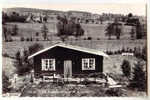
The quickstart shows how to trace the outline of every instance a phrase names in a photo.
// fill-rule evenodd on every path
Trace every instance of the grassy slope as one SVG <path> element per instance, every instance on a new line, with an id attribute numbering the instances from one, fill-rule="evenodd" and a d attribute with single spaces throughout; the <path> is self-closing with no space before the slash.
<path id="1" fill-rule="evenodd" d="M 121 40 L 106 40 L 107 38 L 104 33 L 105 33 L 106 23 L 105 23 L 101 25 L 91 24 L 82 24 L 82 26 L 85 31 L 85 36 L 82 37 L 86 37 L 90 36 L 95 39 L 94 40 L 92 41 L 85 40 L 79 41 L 69 41 L 68 43 L 85 47 L 104 51 L 109 50 L 117 50 L 122 48 L 123 47 L 128 47 L 132 48 L 137 47 L 141 47 L 145 45 L 147 41 L 143 40 L 134 40 L 134 41 L 127 39 L 130 37 L 129 33 L 131 29 L 132 28 L 128 26 L 124 26 L 123 30 L 123 33 L 121 37 Z M 122 72 L 120 68 L 121 62 L 122 64 L 123 59 L 126 59 L 130 61 L 131 62 L 131 66 L 133 66 L 133 65 L 137 59 L 134 57 L 124 57 L 120 55 L 114 55 L 109 57 L 111 57 L 111 59 L 104 59 L 104 72 L 119 74 L 123 73 Z M 42 24 L 38 23 L 8 23 L 10 28 L 11 26 L 12 25 L 17 24 L 19 28 L 19 36 L 28 37 L 35 37 L 35 33 L 38 32 L 39 32 L 41 36 L 41 30 Z M 18 50 L 21 50 L 35 43 L 37 43 L 37 41 L 31 42 L 24 42 L 17 41 L 13 42 L 9 42 L 7 43 L 3 42 L 3 53 L 6 53 L 13 57 Z M 10 76 L 12 76 L 15 72 L 16 69 L 15 68 L 13 64 L 14 60 L 6 57 L 3 57 L 3 70 L 5 70 L 7 75 Z M 53 34 L 54 35 L 56 32 L 56 23 L 54 22 L 49 22 L 47 25 L 47 26 L 49 30 L 49 35 Z M 52 44 L 50 41 L 40 41 L 38 42 L 44 45 L 44 47 L 47 47 L 51 45 Z M 136 96 L 140 96 L 134 91 L 127 91 L 129 92 L 128 94 L 132 95 L 133 92 L 135 92 Z M 56 40 L 60 41 L 58 38 L 54 37 L 53 36 L 53 41 L 54 40 L 58 39 Z M 98 38 L 102 39 L 100 40 L 95 40 Z M 54 43 L 58 42 L 56 41 L 52 43 Z M 114 36 L 113 38 L 115 38 Z M 114 67 L 115 66 L 117 67 Z"/>
<path id="2" fill-rule="evenodd" d="M 7 57 L 3 57 L 2 62 L 3 60 L 3 68 L 2 66 L 3 70 L 4 72 L 5 70 L 6 75 L 10 76 L 8 77 L 12 77 L 12 75 L 16 72 L 16 68 L 14 66 L 14 59 L 12 59 Z"/>
<path id="3" fill-rule="evenodd" d="M 80 46 L 88 48 L 91 48 L 103 51 L 110 50 L 114 51 L 120 49 L 122 49 L 122 47 L 126 47 L 124 48 L 128 47 L 132 48 L 137 47 L 143 47 L 146 43 L 146 41 L 144 40 L 134 40 L 136 41 L 130 40 L 108 40 L 110 41 L 106 40 L 91 40 L 93 41 L 85 40 L 78 41 L 72 40 L 74 41 L 67 41 L 67 43 L 74 45 Z M 11 56 L 14 57 L 15 53 L 19 50 L 23 49 L 27 49 L 29 46 L 34 44 L 35 43 L 39 43 L 43 45 L 44 45 L 45 48 L 51 46 L 51 45 L 56 43 L 59 42 L 60 42 L 60 40 L 58 41 L 52 41 L 54 42 L 48 41 L 39 41 L 25 42 L 27 41 L 22 42 L 18 41 L 10 42 L 3 42 L 3 51 L 1 52 L 6 53 L 7 53 Z"/>
<path id="4" fill-rule="evenodd" d="M 38 32 L 41 34 L 42 34 L 41 32 L 41 28 L 43 24 L 39 23 L 8 23 L 7 25 L 10 27 L 15 24 L 18 25 L 19 31 L 19 36 L 29 37 L 31 36 L 35 36 L 35 33 Z M 103 24 L 81 24 L 85 32 L 85 37 L 92 36 L 90 37 L 97 38 L 102 38 L 104 39 L 108 37 L 105 37 L 105 30 L 107 26 L 107 24 L 105 23 Z M 49 35 L 54 34 L 56 34 L 57 31 L 56 26 L 56 22 L 52 21 L 46 24 L 49 30 L 49 34 L 48 32 Z M 131 27 L 129 26 L 123 26 L 122 34 L 122 38 L 128 38 L 130 37 L 129 33 L 131 29 Z"/>
<path id="5" fill-rule="evenodd" d="M 127 59 L 131 61 L 131 63 L 135 62 L 136 61 L 135 57 L 124 57 L 120 55 L 116 55 L 111 56 L 111 59 L 104 59 L 104 66 L 105 66 L 104 68 L 105 72 L 111 72 L 120 74 L 121 72 L 120 66 L 123 60 L 123 59 Z M 29 46 L 35 43 L 37 43 L 36 41 L 32 42 L 16 42 L 18 41 L 14 42 L 2 43 L 4 44 L 3 47 L 3 53 L 6 53 L 13 57 L 15 56 L 15 54 L 18 50 L 27 49 L 28 47 Z M 115 51 L 115 48 L 117 51 L 119 46 L 120 48 L 122 45 L 120 40 L 118 44 L 115 45 L 113 41 L 112 43 L 113 40 L 109 41 L 111 42 L 107 44 L 107 42 L 105 43 L 104 41 L 100 40 L 99 41 L 93 42 L 92 41 L 92 48 L 97 48 L 95 49 L 105 51 L 107 47 L 108 49 L 109 47 L 109 51 L 112 47 Z M 90 41 L 74 42 L 76 41 L 72 42 L 72 44 L 73 44 L 86 47 L 91 47 L 90 44 L 89 46 Z M 138 46 L 143 46 L 144 42 L 144 41 L 139 42 L 136 44 L 135 45 L 136 41 L 134 42 L 132 42 L 128 41 L 128 43 L 126 40 L 127 45 L 128 44 L 127 46 L 133 47 L 137 45 Z M 38 41 L 39 43 L 44 45 L 44 47 L 48 47 L 51 46 L 51 42 L 49 41 Z M 115 64 L 118 67 L 114 67 Z M 108 46 L 109 45 L 111 46 Z"/>
<path id="6" fill-rule="evenodd" d="M 67 43 L 71 44 L 95 49 L 104 51 L 108 50 L 112 50 L 112 51 L 120 49 L 122 49 L 122 47 L 128 47 L 132 48 L 137 47 L 142 47 L 146 44 L 146 40 L 132 40 L 126 39 L 130 37 L 129 33 L 131 27 L 125 26 L 123 30 L 123 35 L 121 36 L 121 40 L 107 40 L 104 34 L 105 31 L 104 31 L 107 24 L 105 23 L 101 25 L 93 24 L 82 24 L 83 29 L 84 27 L 85 33 L 85 37 L 91 36 L 93 39 L 92 41 L 88 40 L 82 40 L 74 41 L 76 40 L 71 41 L 71 39 L 67 40 Z M 45 46 L 43 47 L 48 47 L 57 42 L 60 41 L 58 37 L 53 36 L 53 43 L 50 41 L 41 41 L 25 42 L 27 41 L 22 42 L 18 41 L 10 42 L 3 42 L 3 53 L 6 53 L 13 57 L 14 57 L 16 52 L 19 50 L 26 49 L 31 45 L 35 43 L 39 43 L 43 45 Z M 40 32 L 42 25 L 43 24 L 37 23 L 9 23 L 9 27 L 11 27 L 12 24 L 17 24 L 19 28 L 19 36 L 30 37 L 31 35 L 35 37 L 35 33 L 38 32 Z M 104 60 L 104 64 L 106 72 L 108 72 L 113 70 L 114 74 L 116 72 L 120 73 L 120 65 L 124 57 L 120 56 L 112 56 L 112 61 L 108 60 Z M 51 22 L 47 24 L 49 30 L 53 35 L 55 31 L 56 33 L 56 26 L 55 28 L 56 23 L 52 22 Z M 135 60 L 134 56 L 133 58 L 130 58 L 131 62 L 134 62 Z M 117 68 L 113 68 L 114 64 L 115 65 L 119 66 Z M 99 39 L 101 40 L 97 40 L 97 37 L 101 38 Z"/>

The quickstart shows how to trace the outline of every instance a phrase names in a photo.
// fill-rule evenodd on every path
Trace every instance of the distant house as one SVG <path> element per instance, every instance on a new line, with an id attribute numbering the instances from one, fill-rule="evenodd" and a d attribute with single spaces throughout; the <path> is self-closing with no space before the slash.
<path id="1" fill-rule="evenodd" d="M 83 47 L 75 46 L 62 43 L 59 43 L 54 45 L 37 52 L 28 57 L 28 59 L 29 59 L 33 58 L 34 66 L 34 72 L 35 78 L 37 78 L 52 74 L 59 74 L 63 76 L 61 77 L 72 77 L 79 74 L 87 74 L 94 73 L 103 72 L 103 59 L 104 57 L 108 57 L 108 55 L 101 51 L 92 49 L 88 49 Z"/>

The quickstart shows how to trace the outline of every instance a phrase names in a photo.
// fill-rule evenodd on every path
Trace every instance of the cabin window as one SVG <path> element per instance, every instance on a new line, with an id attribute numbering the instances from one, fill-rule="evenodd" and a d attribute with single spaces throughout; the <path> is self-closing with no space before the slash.
<path id="1" fill-rule="evenodd" d="M 95 58 L 83 58 L 82 61 L 82 70 L 95 70 Z"/>
<path id="2" fill-rule="evenodd" d="M 54 71 L 55 69 L 55 59 L 42 59 L 42 70 L 45 71 Z"/>

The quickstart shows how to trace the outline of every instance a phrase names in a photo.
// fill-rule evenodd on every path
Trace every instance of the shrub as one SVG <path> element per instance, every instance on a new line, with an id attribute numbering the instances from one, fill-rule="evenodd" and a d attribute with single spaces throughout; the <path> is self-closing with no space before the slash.
<path id="1" fill-rule="evenodd" d="M 147 59 L 147 50 L 145 45 L 142 49 L 141 51 L 141 48 L 136 49 L 138 48 L 136 48 L 134 49 L 134 53 L 135 57 L 137 57 L 138 58 L 146 61 Z"/>
<path id="2" fill-rule="evenodd" d="M 43 45 L 39 44 L 40 43 L 36 43 L 34 44 L 28 47 L 30 48 L 29 49 L 28 48 L 29 52 L 30 55 L 42 49 L 43 49 Z"/>
<path id="3" fill-rule="evenodd" d="M 5 53 L 2 55 L 5 57 L 9 57 L 9 54 Z"/>
<path id="4" fill-rule="evenodd" d="M 30 66 L 27 66 L 23 65 L 19 67 L 18 68 L 18 72 L 17 70 L 18 75 L 24 75 L 29 72 L 30 72 L 31 69 Z"/>
<path id="5" fill-rule="evenodd" d="M 121 52 L 125 52 L 125 48 L 123 46 Z"/>
<path id="6" fill-rule="evenodd" d="M 2 92 L 5 93 L 9 92 L 10 90 L 9 86 L 12 84 L 9 82 L 9 78 L 6 76 L 5 72 L 3 72 L 2 77 Z"/>
<path id="7" fill-rule="evenodd" d="M 100 38 L 97 38 L 97 40 L 100 40 Z"/>
<path id="8" fill-rule="evenodd" d="M 112 88 L 107 90 L 106 90 L 105 94 L 108 96 L 122 96 L 123 95 L 123 91 L 121 89 L 117 88 Z"/>
<path id="9" fill-rule="evenodd" d="M 114 54 L 118 54 L 118 52 L 116 51 L 114 51 Z"/>
<path id="10" fill-rule="evenodd" d="M 147 49 L 145 45 L 142 49 L 142 55 L 141 55 L 143 60 L 145 60 L 146 62 L 147 58 Z"/>
<path id="11" fill-rule="evenodd" d="M 36 32 L 36 36 L 39 36 L 39 32 Z"/>
<path id="12" fill-rule="evenodd" d="M 129 47 L 127 47 L 125 51 L 125 52 L 129 52 Z"/>
<path id="13" fill-rule="evenodd" d="M 38 37 L 37 39 L 36 37 L 36 41 L 39 41 Z"/>
<path id="14" fill-rule="evenodd" d="M 107 51 L 108 56 L 109 55 L 113 55 L 114 54 L 113 51 Z"/>
<path id="15" fill-rule="evenodd" d="M 20 41 L 24 41 L 25 40 L 23 36 L 22 38 L 21 36 Z"/>
<path id="16" fill-rule="evenodd" d="M 135 53 L 137 50 L 137 48 L 135 46 L 133 52 Z"/>
<path id="17" fill-rule="evenodd" d="M 130 77 L 131 70 L 131 66 L 128 60 L 123 60 L 123 62 L 121 66 L 123 74 L 128 78 Z"/>
<path id="18" fill-rule="evenodd" d="M 92 40 L 92 37 L 88 37 L 87 40 Z"/>
<path id="19" fill-rule="evenodd" d="M 113 55 L 114 54 L 113 51 L 107 51 L 105 52 L 109 55 Z"/>
<path id="20" fill-rule="evenodd" d="M 87 40 L 87 38 L 82 38 L 85 40 Z"/>
<path id="21" fill-rule="evenodd" d="M 128 50 L 130 51 L 128 52 L 133 53 L 133 50 L 131 49 Z"/>
<path id="22" fill-rule="evenodd" d="M 21 75 L 20 74 L 20 69 L 22 66 L 23 65 L 22 62 L 20 51 L 18 51 L 15 55 L 16 61 L 14 62 L 14 66 L 15 66 L 17 70 L 17 74 Z"/>
<path id="23" fill-rule="evenodd" d="M 133 76 L 132 79 L 130 81 L 129 87 L 131 88 L 135 88 L 142 91 L 145 91 L 147 87 L 146 74 L 146 73 L 143 69 L 143 63 L 142 65 L 141 61 L 138 61 L 136 65 L 135 63 L 135 66 L 133 70 L 133 74 L 132 72 Z"/>
<path id="24" fill-rule="evenodd" d="M 121 50 L 119 50 L 118 49 L 117 54 L 121 54 Z"/>
<path id="25" fill-rule="evenodd" d="M 30 39 L 28 38 L 26 38 L 26 41 L 30 41 Z"/>
<path id="26" fill-rule="evenodd" d="M 32 68 L 32 63 L 29 62 L 27 58 L 28 58 L 28 54 L 29 55 L 27 50 L 24 50 L 23 55 L 20 54 L 20 52 L 19 50 L 16 54 L 16 62 L 15 60 L 14 64 L 17 70 L 17 74 L 19 75 L 23 75 L 29 72 Z"/>
<path id="27" fill-rule="evenodd" d="M 14 35 L 12 36 L 18 35 L 18 29 L 19 31 L 18 26 L 19 25 L 14 25 L 12 30 L 12 34 L 10 35 Z"/>
<path id="28" fill-rule="evenodd" d="M 33 40 L 31 36 L 30 41 L 32 41 Z"/>

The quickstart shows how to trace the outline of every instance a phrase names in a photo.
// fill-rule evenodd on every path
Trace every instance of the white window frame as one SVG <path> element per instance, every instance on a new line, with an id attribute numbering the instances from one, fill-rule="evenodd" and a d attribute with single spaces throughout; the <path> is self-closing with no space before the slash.
<path id="1" fill-rule="evenodd" d="M 95 58 L 82 58 L 82 70 L 95 70 Z M 90 63 L 90 60 L 94 61 L 93 62 L 91 66 Z M 85 63 L 87 63 L 87 68 L 85 68 Z M 91 67 L 90 69 L 90 65 Z"/>
<path id="2" fill-rule="evenodd" d="M 55 59 L 41 59 L 42 72 L 43 71 L 55 71 L 55 67 L 56 63 L 55 65 Z M 52 64 L 53 65 L 50 65 L 50 61 Z M 47 65 L 46 63 L 47 61 Z M 53 68 L 50 68 L 51 67 Z"/>

